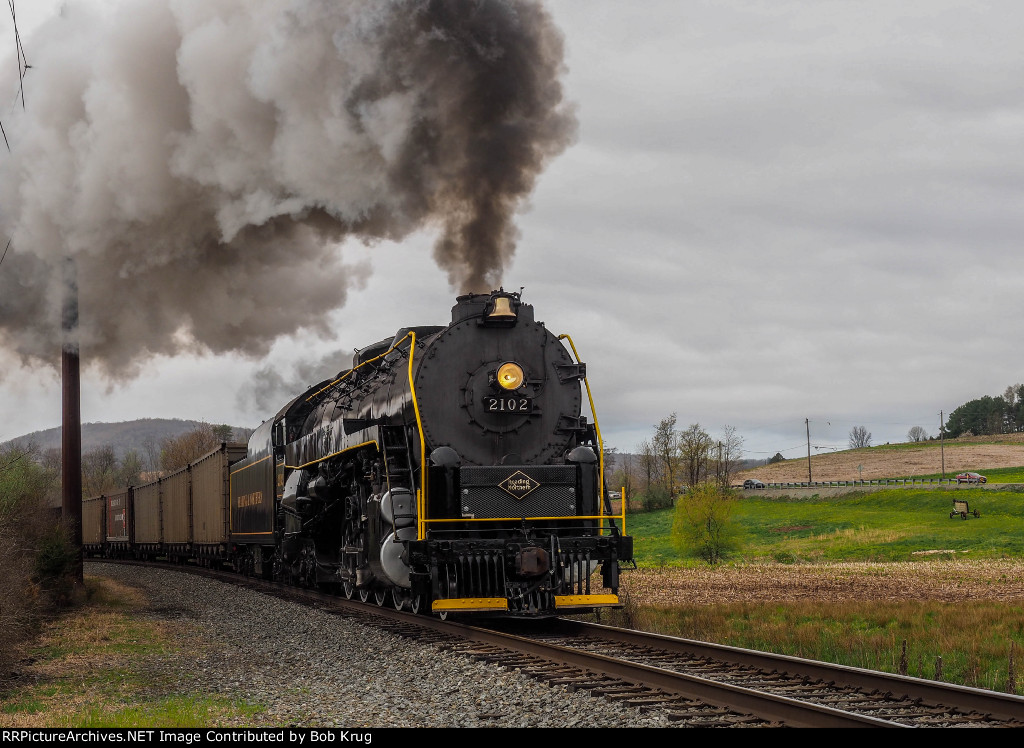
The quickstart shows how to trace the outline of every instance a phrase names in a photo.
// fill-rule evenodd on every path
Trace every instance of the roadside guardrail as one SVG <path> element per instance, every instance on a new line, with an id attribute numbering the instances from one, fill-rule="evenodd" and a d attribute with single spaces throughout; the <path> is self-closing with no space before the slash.
<path id="1" fill-rule="evenodd" d="M 837 481 L 787 482 L 764 482 L 764 489 L 783 488 L 816 487 L 826 488 L 831 487 L 860 486 L 915 485 L 957 485 L 958 481 L 954 478 L 938 479 L 910 478 L 912 479 L 892 479 Z M 977 487 L 984 484 L 970 483 L 972 484 L 960 483 L 962 485 Z M 743 484 L 737 484 L 733 488 L 743 489 Z"/>

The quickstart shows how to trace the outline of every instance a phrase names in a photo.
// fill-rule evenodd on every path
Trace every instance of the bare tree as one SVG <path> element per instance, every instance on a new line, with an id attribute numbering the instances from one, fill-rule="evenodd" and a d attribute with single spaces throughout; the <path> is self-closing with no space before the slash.
<path id="1" fill-rule="evenodd" d="M 675 495 L 676 471 L 679 459 L 678 440 L 678 435 L 675 428 L 677 418 L 675 412 L 664 418 L 655 428 L 655 433 L 650 444 L 658 460 L 665 489 L 670 497 Z"/>
<path id="2" fill-rule="evenodd" d="M 120 486 L 140 485 L 141 481 L 141 474 L 143 466 L 142 459 L 135 450 L 129 450 L 122 457 L 116 471 L 116 480 Z"/>
<path id="3" fill-rule="evenodd" d="M 726 424 L 723 428 L 723 437 L 718 443 L 718 460 L 716 474 L 719 483 L 724 489 L 731 484 L 731 477 L 736 471 L 742 455 L 743 438 L 736 433 L 735 427 Z"/>
<path id="4" fill-rule="evenodd" d="M 910 442 L 921 442 L 929 439 L 929 435 L 923 427 L 915 426 L 908 431 L 907 437 Z"/>
<path id="5" fill-rule="evenodd" d="M 113 447 L 108 445 L 83 453 L 81 457 L 82 485 L 83 497 L 94 497 L 120 487 L 117 474 L 118 462 Z"/>
<path id="6" fill-rule="evenodd" d="M 204 422 L 200 424 L 191 431 L 174 438 L 165 439 L 161 445 L 161 468 L 166 471 L 174 471 L 186 466 L 193 461 L 217 448 L 222 441 L 216 428 L 210 424 Z"/>
<path id="7" fill-rule="evenodd" d="M 872 434 L 863 426 L 856 426 L 850 431 L 849 442 L 850 449 L 862 448 L 871 446 Z"/>
<path id="8" fill-rule="evenodd" d="M 610 475 L 607 487 L 610 491 L 617 491 L 624 488 L 625 497 L 632 497 L 638 479 L 636 475 L 636 461 L 633 455 L 627 454 L 616 454 L 616 464 Z"/>
<path id="9" fill-rule="evenodd" d="M 706 478 L 707 468 L 713 442 L 709 434 L 698 424 L 692 424 L 679 434 L 680 456 L 684 475 L 687 481 L 687 485 L 692 488 Z"/>
<path id="10" fill-rule="evenodd" d="M 160 452 L 160 447 L 152 437 L 147 437 L 142 443 L 142 447 L 144 458 L 144 469 L 147 471 L 155 471 L 159 470 L 161 465 Z"/>
<path id="11" fill-rule="evenodd" d="M 657 481 L 657 464 L 656 457 L 650 442 L 646 440 L 639 445 L 639 471 L 641 483 L 641 492 L 646 494 L 650 492 L 651 488 Z"/>

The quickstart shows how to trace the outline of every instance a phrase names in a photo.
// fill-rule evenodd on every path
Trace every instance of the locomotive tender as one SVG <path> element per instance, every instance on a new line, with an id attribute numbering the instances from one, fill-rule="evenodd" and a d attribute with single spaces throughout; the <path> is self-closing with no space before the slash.
<path id="1" fill-rule="evenodd" d="M 202 461 L 222 465 L 223 480 L 201 480 L 206 496 L 196 498 L 193 478 L 191 506 L 222 506 L 226 522 L 222 543 L 175 544 L 173 557 L 192 556 L 205 562 L 230 562 L 238 571 L 306 586 L 336 588 L 347 596 L 434 614 L 465 613 L 528 617 L 619 606 L 619 569 L 632 562 L 632 539 L 624 533 L 624 514 L 613 515 L 603 478 L 603 454 L 598 425 L 582 414 L 586 369 L 569 338 L 550 333 L 516 292 L 460 295 L 446 327 L 411 327 L 354 353 L 352 367 L 300 394 L 254 431 L 242 459 L 225 445 Z M 162 543 L 140 544 L 125 531 L 126 541 L 138 556 L 170 551 Z M 134 528 L 145 522 L 138 502 L 133 508 Z M 151 498 L 145 506 L 168 504 Z"/>

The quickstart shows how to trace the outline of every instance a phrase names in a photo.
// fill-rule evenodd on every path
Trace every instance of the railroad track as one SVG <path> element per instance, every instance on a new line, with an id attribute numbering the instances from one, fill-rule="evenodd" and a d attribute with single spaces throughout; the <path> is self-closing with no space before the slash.
<path id="1" fill-rule="evenodd" d="M 885 673 L 559 618 L 542 621 L 481 622 L 437 619 L 366 602 L 188 565 L 148 564 L 214 578 L 307 605 L 332 614 L 358 618 L 361 622 L 540 680 L 644 710 L 658 710 L 680 726 L 729 727 L 1024 727 L 1024 697 Z"/>

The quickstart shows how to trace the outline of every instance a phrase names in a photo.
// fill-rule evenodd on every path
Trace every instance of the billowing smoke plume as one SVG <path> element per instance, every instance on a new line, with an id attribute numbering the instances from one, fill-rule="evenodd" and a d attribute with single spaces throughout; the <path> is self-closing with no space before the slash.
<path id="1" fill-rule="evenodd" d="M 314 385 L 334 377 L 351 366 L 353 349 L 339 349 L 327 353 L 313 360 L 307 358 L 293 362 L 291 366 L 262 366 L 242 382 L 236 394 L 237 403 L 243 409 L 250 409 L 260 413 L 275 412 L 287 401 Z"/>
<path id="2" fill-rule="evenodd" d="M 275 338 L 305 328 L 322 329 L 328 312 L 344 305 L 347 289 L 365 280 L 366 268 L 345 266 L 338 244 L 346 239 L 395 241 L 422 227 L 438 231 L 435 256 L 455 291 L 484 291 L 496 286 L 517 242 L 514 216 L 546 162 L 570 144 L 576 121 L 562 94 L 563 38 L 538 0 L 126 0 L 98 9 L 69 0 L 61 14 L 24 43 L 31 69 L 25 79 L 26 103 L 0 114 L 11 148 L 0 156 L 0 229 L 12 244 L 0 271 L 0 345 L 29 361 L 52 361 L 60 348 L 61 263 L 70 255 L 77 265 L 83 358 L 115 377 L 131 376 L 149 354 L 209 351 L 264 355 Z"/>

